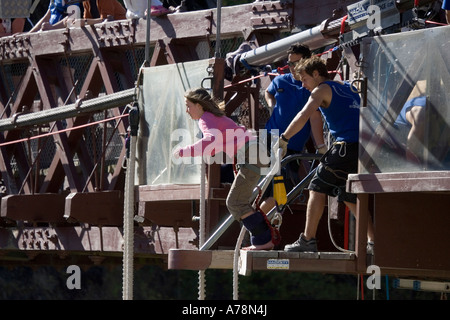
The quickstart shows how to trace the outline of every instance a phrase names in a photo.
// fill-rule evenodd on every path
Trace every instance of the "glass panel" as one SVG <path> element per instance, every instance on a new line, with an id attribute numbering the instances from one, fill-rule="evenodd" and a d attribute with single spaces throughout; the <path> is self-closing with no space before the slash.
<path id="1" fill-rule="evenodd" d="M 450 87 L 450 40 L 448 27 L 439 27 L 365 39 L 362 45 L 362 70 L 367 79 L 367 107 L 361 107 L 360 140 L 360 173 L 450 170 Z"/>
<path id="2" fill-rule="evenodd" d="M 180 165 L 172 162 L 172 149 L 180 143 L 190 144 L 202 136 L 196 121 L 192 120 L 186 112 L 184 94 L 187 89 L 195 87 L 200 87 L 203 79 L 208 76 L 207 70 L 209 59 L 199 61 L 152 67 L 143 69 L 143 87 L 140 106 L 140 125 L 137 143 L 137 172 L 139 185 L 182 184 L 200 184 L 200 158 L 189 158 Z M 210 85 L 210 81 L 206 81 L 205 85 Z"/>

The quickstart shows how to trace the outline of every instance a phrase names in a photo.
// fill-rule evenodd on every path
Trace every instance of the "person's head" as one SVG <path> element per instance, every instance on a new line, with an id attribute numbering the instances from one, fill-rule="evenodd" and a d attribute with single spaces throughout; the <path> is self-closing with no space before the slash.
<path id="1" fill-rule="evenodd" d="M 184 96 L 186 105 L 186 112 L 190 115 L 193 120 L 198 120 L 202 116 L 205 111 L 207 111 L 217 116 L 222 116 L 225 114 L 219 103 L 214 100 L 206 89 L 202 88 L 197 88 L 193 89 L 187 90 Z"/>
<path id="2" fill-rule="evenodd" d="M 324 61 L 320 58 L 316 56 L 306 59 L 302 60 L 301 62 L 296 65 L 295 70 L 299 77 L 302 82 L 303 87 L 311 91 L 316 87 L 322 82 L 329 79 L 328 70 Z"/>
<path id="3" fill-rule="evenodd" d="M 310 58 L 311 56 L 311 52 L 308 46 L 300 44 L 294 44 L 289 48 L 287 52 L 288 54 L 288 65 L 291 73 L 297 80 L 297 76 L 294 71 L 295 65 L 302 59 Z"/>

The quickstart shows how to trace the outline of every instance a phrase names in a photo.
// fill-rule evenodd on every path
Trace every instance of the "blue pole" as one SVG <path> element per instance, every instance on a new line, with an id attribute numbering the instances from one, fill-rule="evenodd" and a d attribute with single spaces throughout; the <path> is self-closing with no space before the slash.
<path id="1" fill-rule="evenodd" d="M 389 284 L 388 275 L 385 275 L 386 283 L 386 300 L 389 300 Z"/>

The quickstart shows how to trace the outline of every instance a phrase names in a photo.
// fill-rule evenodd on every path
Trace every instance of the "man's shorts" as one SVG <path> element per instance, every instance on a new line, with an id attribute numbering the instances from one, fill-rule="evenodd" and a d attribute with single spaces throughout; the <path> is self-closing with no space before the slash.
<path id="1" fill-rule="evenodd" d="M 310 183 L 308 189 L 335 197 L 337 196 L 339 201 L 346 201 L 352 203 L 356 203 L 356 194 L 346 193 L 346 182 L 349 173 L 357 173 L 358 165 L 358 142 L 351 143 L 337 142 L 323 155 L 317 168 L 317 170 Z"/>

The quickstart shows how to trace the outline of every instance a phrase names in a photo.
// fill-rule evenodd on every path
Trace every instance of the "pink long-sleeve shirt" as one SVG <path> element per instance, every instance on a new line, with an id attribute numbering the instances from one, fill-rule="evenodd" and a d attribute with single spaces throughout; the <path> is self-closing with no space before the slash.
<path id="1" fill-rule="evenodd" d="M 248 142 L 256 139 L 256 137 L 248 130 L 243 126 L 239 126 L 231 119 L 225 116 L 220 117 L 208 112 L 204 112 L 198 122 L 199 127 L 204 137 L 191 145 L 186 146 L 181 149 L 179 154 L 181 157 L 198 156 L 206 154 L 209 156 L 213 156 L 220 152 L 225 152 L 231 159 L 236 155 L 238 150 L 244 146 Z"/>

